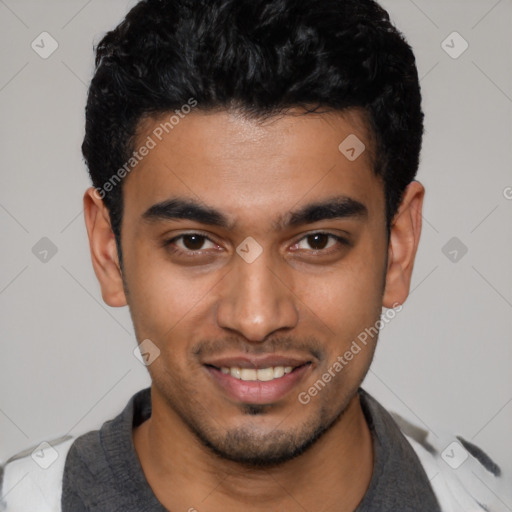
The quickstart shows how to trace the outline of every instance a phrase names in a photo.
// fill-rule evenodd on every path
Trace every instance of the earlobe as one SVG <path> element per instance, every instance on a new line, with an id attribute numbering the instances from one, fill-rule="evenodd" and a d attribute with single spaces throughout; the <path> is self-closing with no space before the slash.
<path id="1" fill-rule="evenodd" d="M 404 192 L 403 198 L 397 213 L 394 218 L 391 226 L 388 253 L 388 262 L 385 291 L 383 297 L 383 307 L 391 308 L 404 303 L 409 293 L 411 279 L 414 262 L 420 238 L 422 223 L 422 210 L 424 194 L 424 187 L 417 181 L 412 181 Z"/>
<path id="2" fill-rule="evenodd" d="M 86 190 L 83 200 L 84 204 L 84 215 L 88 235 L 91 257 L 94 270 L 101 287 L 103 300 L 111 307 L 121 307 L 127 304 L 114 234 L 111 228 L 110 217 L 107 209 L 95 188 L 92 187 Z"/>

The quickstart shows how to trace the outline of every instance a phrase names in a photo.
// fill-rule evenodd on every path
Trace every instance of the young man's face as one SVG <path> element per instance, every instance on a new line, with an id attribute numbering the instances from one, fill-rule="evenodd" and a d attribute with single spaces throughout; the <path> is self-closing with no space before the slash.
<path id="1" fill-rule="evenodd" d="M 417 241 L 413 232 L 396 233 L 395 255 L 387 243 L 384 188 L 371 169 L 371 143 L 359 113 L 283 116 L 261 124 L 229 112 L 207 113 L 196 111 L 183 118 L 159 143 L 149 153 L 123 182 L 124 208 L 122 227 L 123 273 L 125 288 L 111 266 L 94 261 L 106 302 L 114 306 L 129 304 L 138 342 L 149 339 L 161 353 L 148 367 L 160 409 L 160 418 L 186 425 L 200 440 L 228 459 L 255 463 L 290 459 L 328 428 L 350 406 L 369 367 L 377 339 L 369 337 L 366 346 L 358 341 L 361 350 L 341 366 L 335 365 L 361 333 L 379 320 L 382 306 L 389 307 L 405 299 Z M 350 135 L 355 135 L 366 144 L 366 150 L 352 162 L 337 147 Z M 136 148 L 143 144 L 164 118 L 143 123 Z M 330 369 L 331 379 L 305 401 L 305 393 Z M 173 208 L 152 208 L 159 203 L 173 200 Z M 421 209 L 421 193 L 416 189 L 416 211 Z M 103 241 L 115 254 L 112 236 Z M 94 199 L 106 219 L 100 200 Z"/>

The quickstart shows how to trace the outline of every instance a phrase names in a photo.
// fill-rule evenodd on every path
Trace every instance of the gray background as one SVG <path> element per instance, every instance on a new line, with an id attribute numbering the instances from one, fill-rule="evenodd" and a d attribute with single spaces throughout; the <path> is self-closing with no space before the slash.
<path id="1" fill-rule="evenodd" d="M 387 407 L 436 432 L 437 427 L 458 433 L 487 450 L 502 465 L 512 466 L 512 344 L 509 339 L 512 325 L 512 72 L 511 57 L 512 0 L 387 0 L 382 2 L 415 50 L 423 92 L 427 127 L 418 179 L 426 186 L 424 227 L 413 277 L 412 292 L 402 311 L 382 332 L 375 361 L 364 385 Z M 120 21 L 134 1 L 0 0 L 1 67 L 0 71 L 1 147 L 0 227 L 2 232 L 0 283 L 1 350 L 0 355 L 0 461 L 19 450 L 68 432 L 76 435 L 96 427 L 119 412 L 133 392 L 150 384 L 146 369 L 132 354 L 136 344 L 127 308 L 113 309 L 104 304 L 91 266 L 82 209 L 82 195 L 89 182 L 80 152 L 87 85 L 93 70 L 92 44 Z M 42 59 L 30 45 L 45 30 L 60 44 L 50 58 Z M 455 30 L 468 42 L 469 48 L 457 58 L 450 57 L 441 44 Z M 37 244 L 44 236 L 51 240 L 58 251 L 41 262 Z M 460 40 L 451 38 L 447 42 L 455 52 L 462 48 Z M 512 510 L 512 498 L 503 496 L 504 510 Z"/>

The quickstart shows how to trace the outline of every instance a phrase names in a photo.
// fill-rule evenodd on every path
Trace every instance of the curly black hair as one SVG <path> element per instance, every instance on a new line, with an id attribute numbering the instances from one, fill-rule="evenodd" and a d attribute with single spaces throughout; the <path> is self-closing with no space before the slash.
<path id="1" fill-rule="evenodd" d="M 355 107 L 363 108 L 374 144 L 374 173 L 383 180 L 386 202 L 387 234 L 406 187 L 414 178 L 418 169 L 423 133 L 423 117 L 420 88 L 413 50 L 390 21 L 388 13 L 373 0 L 141 0 L 116 28 L 105 35 L 96 48 L 96 70 L 90 86 L 86 110 L 86 131 L 82 149 L 93 184 L 101 194 L 109 213 L 121 263 L 121 225 L 123 210 L 122 186 L 107 186 L 112 177 L 133 155 L 137 127 L 143 118 L 172 112 L 193 100 L 200 110 L 239 108 L 246 115 L 264 119 L 296 107 L 302 107 L 305 113 L 322 109 L 341 111 Z"/>

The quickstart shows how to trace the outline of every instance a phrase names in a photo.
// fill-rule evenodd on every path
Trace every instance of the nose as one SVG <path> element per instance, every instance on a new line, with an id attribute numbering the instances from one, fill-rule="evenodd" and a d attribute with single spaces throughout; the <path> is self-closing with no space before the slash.
<path id="1" fill-rule="evenodd" d="M 235 260 L 233 270 L 225 277 L 223 290 L 217 308 L 217 322 L 220 327 L 234 332 L 251 342 L 262 342 L 271 334 L 277 331 L 290 329 L 296 326 L 298 319 L 298 310 L 296 306 L 295 297 L 286 281 L 285 276 L 270 267 L 271 263 L 264 252 L 254 262 L 248 263 L 241 258 Z"/>

